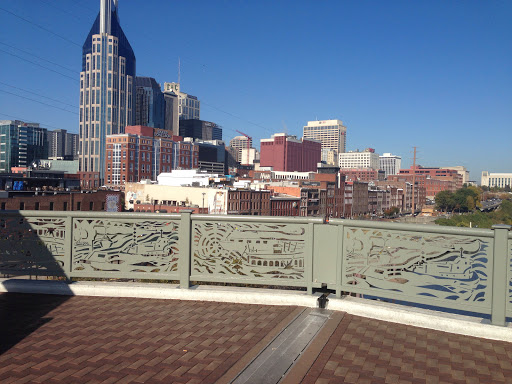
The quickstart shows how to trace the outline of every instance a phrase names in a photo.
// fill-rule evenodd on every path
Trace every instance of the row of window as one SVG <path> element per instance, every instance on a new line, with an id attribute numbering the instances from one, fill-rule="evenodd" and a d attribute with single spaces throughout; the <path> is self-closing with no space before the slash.
<path id="1" fill-rule="evenodd" d="M 55 202 L 49 202 L 48 210 L 53 211 L 56 207 Z M 67 211 L 68 209 L 68 202 L 66 201 L 62 203 L 62 211 Z M 40 210 L 41 208 L 40 202 L 35 202 L 33 210 Z M 26 206 L 25 202 L 20 202 L 19 205 L 19 210 L 25 210 Z M 81 202 L 77 202 L 76 205 L 76 210 L 79 211 L 81 210 L 82 206 Z M 90 201 L 92 202 L 89 202 L 89 209 L 90 211 L 94 210 L 94 202 Z M 6 210 L 6 203 L 2 202 L 0 206 L 0 210 Z M 105 208 L 105 204 L 106 203 L 102 202 L 102 210 L 106 209 Z"/>

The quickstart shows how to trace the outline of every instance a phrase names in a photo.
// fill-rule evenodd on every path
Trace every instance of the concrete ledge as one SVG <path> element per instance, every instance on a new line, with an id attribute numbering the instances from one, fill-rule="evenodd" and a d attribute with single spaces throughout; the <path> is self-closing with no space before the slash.
<path id="1" fill-rule="evenodd" d="M 352 297 L 335 298 L 331 296 L 329 298 L 328 309 L 338 311 L 343 311 L 350 314 L 365 317 L 419 327 L 463 335 L 503 341 L 512 342 L 512 328 L 510 323 L 505 327 L 496 326 L 483 322 L 481 318 L 448 313 L 420 308 L 406 307 L 402 305 Z"/>
<path id="2" fill-rule="evenodd" d="M 194 286 L 189 289 L 180 289 L 178 285 L 172 284 L 144 283 L 83 281 L 70 284 L 64 282 L 54 281 L 18 279 L 0 279 L 0 292 L 34 293 L 47 294 L 90 296 L 124 297 L 226 302 L 249 304 L 274 305 L 292 305 L 312 308 L 317 307 L 317 300 L 320 294 L 309 295 L 300 291 L 271 289 L 215 286 L 206 285 Z M 478 318 L 404 306 L 372 300 L 349 297 L 338 299 L 330 295 L 327 309 L 341 311 L 354 315 L 457 334 L 503 341 L 512 342 L 512 328 L 510 324 L 506 327 L 502 327 L 485 324 Z"/>
<path id="3" fill-rule="evenodd" d="M 66 295 L 147 298 L 226 302 L 268 305 L 293 305 L 313 308 L 317 306 L 317 300 L 320 294 L 309 295 L 304 292 L 289 290 L 284 290 L 205 285 L 201 286 L 193 286 L 188 289 L 181 289 L 175 284 L 149 283 L 111 282 L 82 281 L 69 284 L 59 281 L 31 280 L 19 279 L 0 279 L 0 292 L 32 293 Z"/>

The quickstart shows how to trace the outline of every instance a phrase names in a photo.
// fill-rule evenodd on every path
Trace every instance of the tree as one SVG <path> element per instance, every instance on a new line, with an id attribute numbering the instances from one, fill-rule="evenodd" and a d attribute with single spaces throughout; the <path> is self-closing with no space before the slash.
<path id="1" fill-rule="evenodd" d="M 449 191 L 445 190 L 440 192 L 436 194 L 435 198 L 436 204 L 436 209 L 443 211 L 452 211 L 455 206 L 456 205 L 454 199 L 453 193 Z"/>
<path id="2" fill-rule="evenodd" d="M 397 215 L 400 211 L 398 207 L 392 207 L 390 208 L 385 210 L 384 212 L 385 216 L 390 217 Z"/>

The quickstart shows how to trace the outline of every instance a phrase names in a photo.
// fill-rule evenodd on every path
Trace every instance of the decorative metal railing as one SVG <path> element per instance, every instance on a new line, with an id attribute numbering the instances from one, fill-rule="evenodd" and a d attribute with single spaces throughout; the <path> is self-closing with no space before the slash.
<path id="1" fill-rule="evenodd" d="M 98 278 L 118 278 L 179 281 L 181 288 L 188 288 L 191 281 L 303 287 L 312 292 L 313 288 L 325 287 L 336 291 L 337 297 L 348 292 L 366 296 L 489 315 L 493 324 L 504 325 L 506 316 L 512 317 L 512 236 L 509 226 L 496 226 L 491 230 L 332 219 L 327 225 L 319 218 L 193 215 L 189 212 L 171 214 L 23 211 L 3 211 L 0 217 L 0 271 L 5 275 L 22 275 Z"/>

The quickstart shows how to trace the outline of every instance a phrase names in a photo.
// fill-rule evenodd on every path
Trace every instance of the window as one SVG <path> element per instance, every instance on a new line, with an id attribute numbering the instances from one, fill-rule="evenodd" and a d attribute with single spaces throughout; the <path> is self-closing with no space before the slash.
<path id="1" fill-rule="evenodd" d="M 63 202 L 63 210 L 66 211 L 68 210 L 68 202 Z"/>
<path id="2" fill-rule="evenodd" d="M 89 210 L 92 211 L 94 207 L 94 203 L 92 202 L 93 201 L 89 202 Z"/>
<path id="3" fill-rule="evenodd" d="M 25 203 L 24 202 L 20 202 L 20 205 L 19 210 L 24 210 L 25 208 Z"/>
<path id="4" fill-rule="evenodd" d="M 35 210 L 40 210 L 40 203 L 39 202 L 35 202 Z"/>
<path id="5" fill-rule="evenodd" d="M 76 209 L 78 211 L 82 210 L 81 209 L 81 202 L 77 202 Z"/>
<path id="6" fill-rule="evenodd" d="M 50 202 L 49 209 L 49 210 L 53 211 L 54 209 L 54 202 Z"/>

